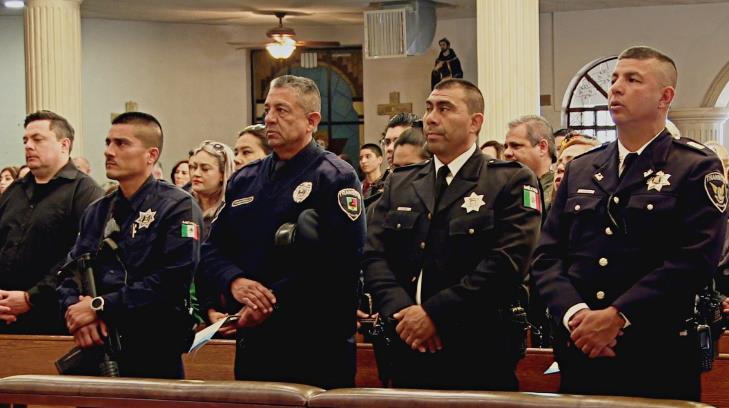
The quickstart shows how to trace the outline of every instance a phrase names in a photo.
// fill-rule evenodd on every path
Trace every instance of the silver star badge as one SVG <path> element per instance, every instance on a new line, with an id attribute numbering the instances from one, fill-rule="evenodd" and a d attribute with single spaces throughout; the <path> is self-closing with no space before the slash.
<path id="1" fill-rule="evenodd" d="M 149 209 L 145 212 L 140 211 L 139 216 L 135 221 L 139 228 L 140 229 L 144 228 L 148 228 L 155 219 L 156 212 Z"/>
<path id="2" fill-rule="evenodd" d="M 672 176 L 669 174 L 667 174 L 662 171 L 658 171 L 657 173 L 647 181 L 647 191 L 654 189 L 660 192 L 664 186 L 670 186 L 670 182 L 667 180 Z"/>
<path id="3" fill-rule="evenodd" d="M 484 195 L 479 195 L 474 192 L 472 192 L 470 196 L 464 198 L 464 202 L 461 207 L 466 209 L 467 213 L 474 211 L 479 211 L 481 206 L 486 205 L 483 199 Z"/>

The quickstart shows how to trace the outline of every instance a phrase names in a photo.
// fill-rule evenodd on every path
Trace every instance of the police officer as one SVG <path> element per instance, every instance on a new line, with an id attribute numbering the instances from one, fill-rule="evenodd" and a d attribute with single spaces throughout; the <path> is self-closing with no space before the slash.
<path id="1" fill-rule="evenodd" d="M 617 128 L 617 140 L 577 157 L 568 165 L 553 206 L 542 232 L 533 267 L 533 277 L 558 326 L 554 347 L 561 372 L 561 392 L 626 395 L 699 400 L 700 386 L 696 333 L 684 323 L 692 314 L 696 292 L 709 282 L 718 262 L 726 224 L 726 186 L 720 161 L 704 145 L 682 138 L 673 138 L 665 128 L 666 114 L 674 97 L 677 74 L 674 62 L 664 54 L 649 47 L 632 47 L 620 53 L 609 91 L 609 109 Z"/>
<path id="2" fill-rule="evenodd" d="M 313 139 L 312 135 L 321 119 L 319 90 L 311 79 L 286 75 L 272 80 L 265 104 L 266 136 L 274 154 L 246 166 L 233 176 L 226 191 L 226 205 L 212 225 L 210 237 L 204 244 L 200 278 L 223 294 L 228 312 L 239 313 L 235 373 L 237 379 L 297 382 L 328 388 L 353 386 L 355 370 L 355 346 L 353 336 L 355 328 L 356 284 L 365 232 L 361 187 L 353 168 L 330 152 L 323 151 Z M 307 224 L 311 235 L 318 235 L 318 243 L 308 242 L 305 250 L 295 250 L 302 242 L 292 242 L 294 248 L 274 245 L 275 232 L 284 224 L 297 222 L 303 211 L 313 209 L 318 216 L 318 225 Z"/>
<path id="3" fill-rule="evenodd" d="M 432 161 L 396 169 L 386 182 L 385 192 L 377 204 L 369 224 L 363 266 L 366 287 L 374 298 L 376 308 L 386 323 L 392 343 L 390 353 L 393 385 L 397 387 L 457 389 L 516 390 L 518 386 L 514 371 L 518 356 L 518 344 L 524 337 L 512 335 L 510 307 L 514 305 L 539 231 L 541 206 L 536 178 L 530 170 L 517 162 L 490 160 L 477 149 L 477 136 L 483 122 L 484 98 L 477 87 L 463 79 L 447 79 L 438 84 L 427 99 L 423 123 L 428 145 L 434 156 Z"/>
<path id="4" fill-rule="evenodd" d="M 98 297 L 85 296 L 71 276 L 64 279 L 58 290 L 67 326 L 78 346 L 87 349 L 102 345 L 106 336 L 116 331 L 121 341 L 121 350 L 111 357 L 117 360 L 121 376 L 165 378 L 183 378 L 181 354 L 188 347 L 192 326 L 186 303 L 194 271 L 198 263 L 202 216 L 199 208 L 190 195 L 170 184 L 152 178 L 152 170 L 160 155 L 163 142 L 162 126 L 152 115 L 139 112 L 126 112 L 114 119 L 106 140 L 106 177 L 120 182 L 117 190 L 90 205 L 82 218 L 79 237 L 69 254 L 71 261 L 89 253 L 93 260 Z"/>

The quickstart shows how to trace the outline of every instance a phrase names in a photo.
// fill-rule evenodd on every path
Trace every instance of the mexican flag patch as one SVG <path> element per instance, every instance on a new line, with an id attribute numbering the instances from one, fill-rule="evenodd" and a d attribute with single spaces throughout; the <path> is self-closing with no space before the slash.
<path id="1" fill-rule="evenodd" d="M 541 213 L 542 209 L 542 206 L 539 191 L 536 187 L 525 185 L 523 187 L 523 206 L 525 207 L 534 209 Z"/>
<path id="2" fill-rule="evenodd" d="M 181 237 L 186 238 L 192 238 L 199 241 L 199 228 L 197 224 L 193 222 L 187 221 L 183 221 L 181 228 Z"/>

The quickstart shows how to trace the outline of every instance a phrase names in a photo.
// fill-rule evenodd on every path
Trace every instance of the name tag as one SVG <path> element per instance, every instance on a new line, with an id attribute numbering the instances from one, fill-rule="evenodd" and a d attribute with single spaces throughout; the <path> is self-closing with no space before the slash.
<path id="1" fill-rule="evenodd" d="M 577 192 L 579 194 L 594 194 L 595 192 L 595 190 L 589 189 L 578 189 Z"/>
<path id="2" fill-rule="evenodd" d="M 232 207 L 236 207 L 242 205 L 250 203 L 254 200 L 254 196 L 248 196 L 250 197 L 246 197 L 239 199 L 234 200 L 231 204 Z"/>
<path id="3" fill-rule="evenodd" d="M 412 208 L 410 207 L 397 207 L 397 211 L 408 211 L 408 212 L 412 211 Z"/>

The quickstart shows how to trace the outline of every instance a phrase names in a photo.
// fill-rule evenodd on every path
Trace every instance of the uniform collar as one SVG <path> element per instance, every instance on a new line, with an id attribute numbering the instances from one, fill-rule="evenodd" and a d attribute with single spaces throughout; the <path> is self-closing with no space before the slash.
<path id="1" fill-rule="evenodd" d="M 476 149 L 476 145 L 474 143 L 470 148 L 458 156 L 447 165 L 448 168 L 452 177 L 455 177 L 456 175 L 468 160 L 474 153 Z M 435 172 L 436 174 L 441 167 L 445 165 L 439 159 L 435 154 L 434 157 Z"/>
<path id="2" fill-rule="evenodd" d="M 621 142 L 618 138 L 617 140 L 618 148 L 618 155 L 619 161 L 623 162 L 622 161 L 628 153 L 636 153 L 639 155 L 644 151 L 646 147 L 663 133 L 665 129 L 657 134 L 634 152 L 630 152 Z"/>
<path id="3" fill-rule="evenodd" d="M 288 173 L 292 171 L 297 172 L 302 168 L 310 164 L 314 158 L 321 154 L 322 150 L 316 141 L 312 139 L 310 143 L 289 160 L 286 160 L 284 165 L 281 171 Z M 281 161 L 278 157 L 275 152 L 270 156 L 272 157 L 271 164 L 271 169 L 275 168 L 276 164 Z"/>
<path id="4" fill-rule="evenodd" d="M 154 188 L 156 188 L 158 182 L 151 174 L 138 190 L 134 193 L 132 197 L 128 199 L 123 195 L 120 188 L 117 189 L 116 194 L 116 198 L 119 200 L 123 200 L 127 201 L 132 209 L 138 208 L 149 194 L 148 193 Z"/>

